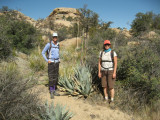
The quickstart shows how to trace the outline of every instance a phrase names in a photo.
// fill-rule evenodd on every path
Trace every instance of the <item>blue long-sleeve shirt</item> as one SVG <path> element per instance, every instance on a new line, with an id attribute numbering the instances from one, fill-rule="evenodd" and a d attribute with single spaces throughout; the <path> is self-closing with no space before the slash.
<path id="1" fill-rule="evenodd" d="M 42 55 L 46 62 L 50 61 L 53 62 L 59 62 L 59 43 L 56 44 L 56 45 L 52 42 L 51 41 L 51 48 L 49 54 L 49 59 L 47 58 L 45 54 L 47 51 L 48 50 L 49 52 L 50 44 L 50 43 L 47 43 L 42 51 Z"/>

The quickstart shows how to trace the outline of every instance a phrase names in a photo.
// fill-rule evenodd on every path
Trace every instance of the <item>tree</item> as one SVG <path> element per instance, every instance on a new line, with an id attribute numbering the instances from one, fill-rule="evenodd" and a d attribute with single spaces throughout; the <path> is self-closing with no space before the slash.
<path id="1" fill-rule="evenodd" d="M 7 7 L 9 6 L 2 6 L 2 9 L 1 7 L 0 12 L 4 12 L 13 11 Z"/>
<path id="2" fill-rule="evenodd" d="M 150 30 L 150 29 L 152 25 L 152 21 L 153 13 L 152 12 L 148 12 L 145 14 L 140 12 L 136 14 L 136 16 L 135 21 L 134 19 L 131 25 L 131 28 L 134 35 L 136 36 L 140 34 L 142 33 L 140 32 L 146 32 L 144 31 Z"/>
<path id="3" fill-rule="evenodd" d="M 99 22 L 98 18 L 99 18 L 98 14 L 89 9 L 87 9 L 87 5 L 84 5 L 84 7 L 79 9 L 79 10 L 81 14 L 80 15 L 80 19 L 79 17 L 80 24 L 82 28 L 83 29 L 84 29 L 85 34 L 86 32 L 86 38 L 88 34 L 90 28 L 95 27 L 99 26 L 98 25 L 98 20 Z"/>
<path id="4" fill-rule="evenodd" d="M 79 9 L 80 13 L 81 13 L 79 18 L 81 31 L 83 36 L 84 40 L 82 40 L 82 53 L 85 53 L 86 55 L 86 50 L 88 45 L 87 45 L 88 43 L 87 38 L 88 40 L 88 36 L 89 30 L 93 28 L 94 27 L 95 29 L 98 25 L 98 20 L 99 22 L 98 18 L 99 18 L 98 14 L 94 12 L 91 10 L 87 9 L 87 5 L 84 5 L 84 7 Z M 85 52 L 83 51 L 84 49 L 85 47 Z M 82 59 L 84 59 L 83 57 Z"/>
<path id="5" fill-rule="evenodd" d="M 153 19 L 153 23 L 152 28 L 154 28 L 160 30 L 160 14 L 156 15 L 155 15 Z"/>
<path id="6" fill-rule="evenodd" d="M 137 13 L 136 16 L 135 21 L 134 19 L 131 25 L 131 28 L 134 35 L 136 36 L 141 34 L 141 33 L 151 29 L 151 28 L 153 21 L 152 19 L 154 14 L 151 12 L 147 12 L 146 14 L 139 12 L 141 13 Z"/>
<path id="7" fill-rule="evenodd" d="M 113 22 L 111 21 L 107 22 L 108 23 L 104 22 L 103 21 L 101 29 L 106 30 L 108 29 Z"/>

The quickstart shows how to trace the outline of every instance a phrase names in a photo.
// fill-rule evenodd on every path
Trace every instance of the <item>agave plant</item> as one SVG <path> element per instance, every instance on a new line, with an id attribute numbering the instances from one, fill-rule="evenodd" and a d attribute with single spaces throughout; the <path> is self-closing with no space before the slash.
<path id="1" fill-rule="evenodd" d="M 45 103 L 46 113 L 45 115 L 42 115 L 42 119 L 45 120 L 68 120 L 72 118 L 73 116 L 74 115 L 70 112 L 68 111 L 70 110 L 66 110 L 66 107 L 58 104 L 55 106 L 54 105 L 53 101 L 50 106 L 48 103 L 48 101 Z"/>
<path id="2" fill-rule="evenodd" d="M 91 93 L 93 89 L 92 88 L 92 83 L 91 68 L 88 66 L 77 66 L 74 71 L 75 71 L 74 81 L 75 80 L 77 84 L 76 87 L 76 89 L 78 92 L 86 97 Z"/>
<path id="3" fill-rule="evenodd" d="M 65 88 L 67 92 L 68 92 L 72 95 L 78 95 L 80 94 L 86 97 L 92 92 L 92 80 L 91 71 L 90 67 L 86 66 L 84 66 L 76 65 L 78 66 L 74 68 L 74 75 L 73 75 L 69 77 L 66 74 L 62 77 L 60 77 L 59 84 L 61 86 Z"/>
<path id="4" fill-rule="evenodd" d="M 73 94 L 73 93 L 75 90 L 75 85 L 71 78 L 69 77 L 65 74 L 63 77 L 60 77 L 59 84 L 61 86 L 65 88 L 65 90 L 71 94 Z"/>

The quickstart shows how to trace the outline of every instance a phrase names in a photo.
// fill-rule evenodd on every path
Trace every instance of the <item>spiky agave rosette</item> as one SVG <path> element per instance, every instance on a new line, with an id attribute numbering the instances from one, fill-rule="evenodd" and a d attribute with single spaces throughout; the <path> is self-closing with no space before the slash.
<path id="1" fill-rule="evenodd" d="M 73 114 L 67 110 L 65 106 L 59 105 L 61 104 L 54 105 L 53 101 L 50 106 L 47 100 L 46 102 L 45 105 L 46 112 L 44 116 L 43 114 L 42 117 L 44 120 L 68 120 L 72 118 L 73 116 Z"/>
<path id="2" fill-rule="evenodd" d="M 91 68 L 89 66 L 83 65 L 77 65 L 74 69 L 74 75 L 68 75 L 68 77 L 66 73 L 63 77 L 60 77 L 59 84 L 60 86 L 66 88 L 64 89 L 72 95 L 82 95 L 86 97 L 90 95 L 89 94 L 93 91 L 92 82 Z"/>

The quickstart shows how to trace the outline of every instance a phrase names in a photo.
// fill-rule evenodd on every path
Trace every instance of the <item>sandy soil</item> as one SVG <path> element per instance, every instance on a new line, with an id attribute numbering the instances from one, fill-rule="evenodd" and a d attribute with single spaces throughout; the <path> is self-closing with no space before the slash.
<path id="1" fill-rule="evenodd" d="M 72 120 L 132 120 L 132 116 L 130 116 L 124 113 L 117 109 L 111 109 L 107 103 L 105 104 L 107 105 L 102 106 L 95 104 L 89 104 L 89 102 L 82 99 L 78 99 L 77 97 L 70 97 L 66 95 L 67 96 L 55 96 L 55 98 L 54 99 L 50 99 L 50 95 L 47 87 L 43 85 L 39 85 L 35 87 L 35 90 L 41 90 L 40 94 L 39 92 L 39 97 L 42 103 L 44 104 L 46 101 L 46 99 L 49 103 L 54 102 L 54 104 L 61 104 L 67 107 L 74 115 L 71 119 Z"/>

